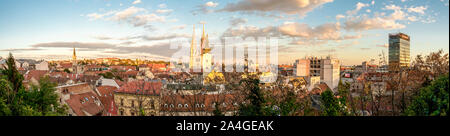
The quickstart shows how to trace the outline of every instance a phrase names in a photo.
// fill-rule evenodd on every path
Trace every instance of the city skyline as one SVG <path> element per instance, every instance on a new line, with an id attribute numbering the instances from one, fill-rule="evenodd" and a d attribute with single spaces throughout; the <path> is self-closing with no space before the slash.
<path id="1" fill-rule="evenodd" d="M 350 0 L 338 3 L 332 0 L 268 0 L 264 1 L 244 0 L 225 1 L 221 0 L 208 0 L 182 1 L 160 0 L 153 1 L 145 0 L 124 0 L 120 1 L 100 0 L 26 1 L 6 0 L 1 2 L 0 25 L 0 56 L 6 57 L 11 51 L 17 58 L 31 56 L 39 57 L 52 56 L 63 56 L 72 57 L 72 48 L 77 47 L 77 57 L 103 57 L 107 56 L 130 57 L 169 58 L 176 50 L 169 50 L 169 40 L 179 38 L 190 39 L 192 34 L 192 25 L 204 23 L 210 37 L 216 38 L 232 36 L 246 37 L 251 36 L 280 37 L 279 52 L 280 64 L 292 64 L 297 59 L 306 56 L 321 56 L 332 55 L 342 60 L 342 65 L 356 65 L 371 59 L 378 60 L 378 56 L 382 51 L 387 52 L 388 34 L 402 32 L 411 36 L 411 61 L 419 54 L 424 54 L 441 49 L 448 53 L 449 39 L 448 0 L 405 0 L 391 1 L 369 0 Z M 200 35 L 201 30 L 199 26 L 196 35 Z"/>

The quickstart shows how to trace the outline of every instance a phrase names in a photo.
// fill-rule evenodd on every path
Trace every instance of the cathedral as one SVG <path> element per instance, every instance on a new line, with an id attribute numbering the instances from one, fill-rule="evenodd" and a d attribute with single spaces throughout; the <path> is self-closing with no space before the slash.
<path id="1" fill-rule="evenodd" d="M 193 31 L 192 40 L 190 50 L 190 57 L 189 68 L 191 72 L 195 72 L 195 73 L 199 72 L 203 73 L 207 73 L 211 72 L 212 62 L 212 55 L 210 54 L 211 48 L 209 47 L 209 43 L 208 34 L 205 35 L 205 26 L 203 23 L 203 29 L 202 36 L 200 42 L 200 48 L 197 47 L 197 44 L 195 38 L 195 26 L 194 24 Z"/>

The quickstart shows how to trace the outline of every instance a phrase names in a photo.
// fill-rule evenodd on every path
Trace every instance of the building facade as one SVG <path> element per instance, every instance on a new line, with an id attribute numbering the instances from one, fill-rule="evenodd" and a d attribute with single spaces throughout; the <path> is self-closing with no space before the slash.
<path id="1" fill-rule="evenodd" d="M 389 71 L 395 72 L 400 70 L 400 69 L 409 67 L 410 65 L 410 38 L 408 35 L 401 33 L 398 33 L 394 34 L 390 34 L 389 37 Z"/>
<path id="2" fill-rule="evenodd" d="M 160 109 L 160 91 L 162 87 L 162 83 L 160 82 L 133 81 L 135 82 L 129 82 L 120 88 L 118 91 L 114 92 L 114 102 L 117 107 L 117 114 L 120 116 L 158 116 Z"/>
<path id="3" fill-rule="evenodd" d="M 336 59 L 333 59 L 329 56 L 325 58 L 312 57 L 303 59 L 296 60 L 295 69 L 295 75 L 298 76 L 307 77 L 311 77 L 320 76 L 320 80 L 328 85 L 332 90 L 336 90 L 337 87 L 340 79 L 340 61 Z"/>

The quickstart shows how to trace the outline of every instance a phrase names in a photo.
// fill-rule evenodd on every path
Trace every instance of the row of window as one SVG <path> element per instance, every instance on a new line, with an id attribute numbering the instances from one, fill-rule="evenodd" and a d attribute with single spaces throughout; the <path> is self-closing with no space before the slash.
<path id="1" fill-rule="evenodd" d="M 185 105 L 181 104 L 176 105 L 178 106 L 176 107 L 181 108 L 185 107 L 183 108 L 188 108 L 189 106 L 189 104 L 183 104 Z M 170 104 L 164 104 L 165 109 L 166 108 L 170 108 L 168 107 L 173 108 L 176 106 L 173 104 L 168 105 Z M 205 108 L 205 104 L 196 104 L 195 107 L 198 108 Z M 222 103 L 223 108 L 224 107 L 227 107 L 227 104 L 226 103 Z M 214 108 L 215 108 L 216 103 L 213 103 L 211 107 Z M 238 104 L 236 103 L 232 104 L 235 106 L 238 106 Z"/>

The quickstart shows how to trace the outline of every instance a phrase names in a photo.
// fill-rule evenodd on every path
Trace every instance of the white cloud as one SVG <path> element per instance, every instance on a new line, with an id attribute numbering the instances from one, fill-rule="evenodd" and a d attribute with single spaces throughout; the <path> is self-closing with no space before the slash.
<path id="1" fill-rule="evenodd" d="M 174 11 L 171 9 L 159 9 L 155 11 L 158 13 L 170 13 Z"/>
<path id="2" fill-rule="evenodd" d="M 167 5 L 165 4 L 159 4 L 158 7 L 161 8 L 167 8 Z"/>
<path id="3" fill-rule="evenodd" d="M 239 1 L 240 2 L 227 4 L 224 8 L 219 10 L 220 11 L 231 12 L 245 12 L 243 13 L 250 12 L 278 12 L 288 14 L 299 14 L 300 16 L 304 16 L 309 12 L 310 12 L 316 8 L 327 3 L 333 2 L 333 0 L 241 0 Z"/>
<path id="4" fill-rule="evenodd" d="M 137 4 L 141 3 L 141 0 L 137 0 L 132 3 L 133 4 Z"/>
<path id="5" fill-rule="evenodd" d="M 337 14 L 339 15 L 336 15 L 336 20 L 341 20 L 339 19 L 345 18 L 345 16 L 341 14 Z"/>
<path id="6" fill-rule="evenodd" d="M 362 8 L 370 6 L 369 4 L 366 4 L 359 2 L 356 4 L 356 8 L 354 10 L 350 11 L 347 12 L 348 15 L 354 15 L 358 13 Z"/>
<path id="7" fill-rule="evenodd" d="M 406 10 L 409 12 L 413 12 L 421 14 L 425 14 L 425 10 L 428 8 L 423 6 L 419 6 L 417 7 L 411 7 Z"/>
<path id="8" fill-rule="evenodd" d="M 206 3 L 205 6 L 210 7 L 215 7 L 219 5 L 219 3 L 215 3 L 211 1 L 210 1 Z"/>
<path id="9" fill-rule="evenodd" d="M 131 23 L 135 26 L 143 26 L 150 22 L 165 22 L 166 20 L 167 19 L 163 16 L 159 16 L 155 14 L 151 13 L 153 14 L 148 14 L 138 15 L 133 18 L 130 20 L 128 21 Z"/>
<path id="10" fill-rule="evenodd" d="M 138 8 L 133 6 L 131 7 L 130 7 L 122 11 L 115 13 L 114 18 L 116 20 L 123 20 L 128 18 L 134 15 L 139 12 L 143 11 L 147 11 L 146 10 L 142 8 Z"/>

